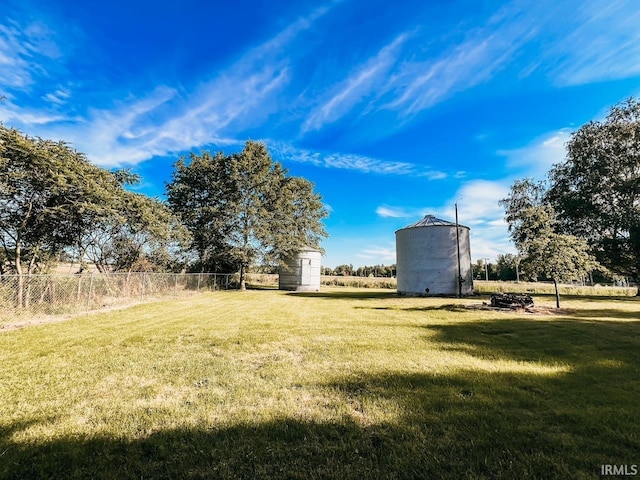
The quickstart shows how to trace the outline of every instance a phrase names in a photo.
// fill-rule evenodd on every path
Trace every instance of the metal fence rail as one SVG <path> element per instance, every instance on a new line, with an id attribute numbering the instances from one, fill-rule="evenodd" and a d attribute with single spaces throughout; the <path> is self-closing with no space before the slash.
<path id="1" fill-rule="evenodd" d="M 238 274 L 203 273 L 197 274 L 145 273 L 129 273 L 90 274 L 78 275 L 0 275 L 0 326 L 9 322 L 44 316 L 72 314 L 155 299 L 191 294 L 199 291 L 229 289 L 238 284 Z"/>

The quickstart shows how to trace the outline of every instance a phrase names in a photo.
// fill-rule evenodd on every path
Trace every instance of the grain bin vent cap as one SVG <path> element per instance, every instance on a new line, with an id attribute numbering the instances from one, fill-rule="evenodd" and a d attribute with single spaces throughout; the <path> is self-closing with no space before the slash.
<path id="1" fill-rule="evenodd" d="M 414 228 L 422 227 L 441 226 L 451 226 L 455 227 L 456 225 L 455 223 L 444 220 L 438 218 L 433 215 L 425 215 L 425 217 L 419 221 L 409 225 L 399 230 Z M 463 225 L 459 224 L 458 225 L 459 227 L 470 228 Z"/>

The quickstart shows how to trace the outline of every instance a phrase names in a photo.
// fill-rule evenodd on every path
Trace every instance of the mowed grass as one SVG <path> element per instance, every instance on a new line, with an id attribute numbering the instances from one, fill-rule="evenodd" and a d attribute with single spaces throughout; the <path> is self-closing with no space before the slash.
<path id="1" fill-rule="evenodd" d="M 640 464 L 640 301 L 636 298 L 563 298 L 563 310 L 551 316 L 469 309 L 464 306 L 481 303 L 482 299 L 401 298 L 389 290 L 325 288 L 320 293 L 294 294 L 272 290 L 212 293 L 71 319 L 61 322 L 0 333 L 0 478 L 224 478 L 354 479 L 491 478 L 599 478 L 602 464 Z"/>

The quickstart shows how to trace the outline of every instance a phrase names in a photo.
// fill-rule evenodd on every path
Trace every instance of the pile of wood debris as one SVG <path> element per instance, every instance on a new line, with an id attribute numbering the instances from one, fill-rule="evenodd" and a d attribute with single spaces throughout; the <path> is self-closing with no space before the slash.
<path id="1" fill-rule="evenodd" d="M 524 293 L 493 293 L 491 296 L 491 306 L 496 308 L 525 309 L 530 308 L 534 306 L 534 301 L 531 295 Z"/>
<path id="2" fill-rule="evenodd" d="M 478 304 L 466 305 L 465 308 L 479 310 L 490 310 L 506 312 L 515 312 L 540 315 L 563 315 L 572 314 L 572 310 L 553 308 L 546 306 L 534 306 L 534 301 L 530 294 L 510 293 L 495 293 L 491 295 L 491 303 L 485 302 Z"/>

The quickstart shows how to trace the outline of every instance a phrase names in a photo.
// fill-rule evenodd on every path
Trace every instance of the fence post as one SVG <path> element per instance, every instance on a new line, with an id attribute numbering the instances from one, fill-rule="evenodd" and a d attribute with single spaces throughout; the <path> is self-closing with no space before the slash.
<path id="1" fill-rule="evenodd" d="M 178 274 L 174 274 L 174 296 L 177 296 L 177 290 Z"/>
<path id="2" fill-rule="evenodd" d="M 91 310 L 90 309 L 90 303 L 92 292 L 93 283 L 94 279 L 94 275 L 92 272 L 90 275 L 90 282 L 89 291 L 87 299 L 87 311 Z"/>
<path id="3" fill-rule="evenodd" d="M 83 276 L 79 275 L 77 276 L 78 282 L 77 288 L 76 303 L 76 309 L 79 309 L 81 293 L 82 277 Z"/>
<path id="4" fill-rule="evenodd" d="M 199 292 L 200 288 L 200 275 L 202 274 L 198 273 L 197 280 L 197 287 L 196 291 Z"/>
<path id="5" fill-rule="evenodd" d="M 217 290 L 217 273 L 214 273 L 214 277 L 213 286 L 214 291 Z"/>
<path id="6" fill-rule="evenodd" d="M 145 279 L 146 273 L 143 272 L 141 279 L 141 299 L 144 300 Z"/>

